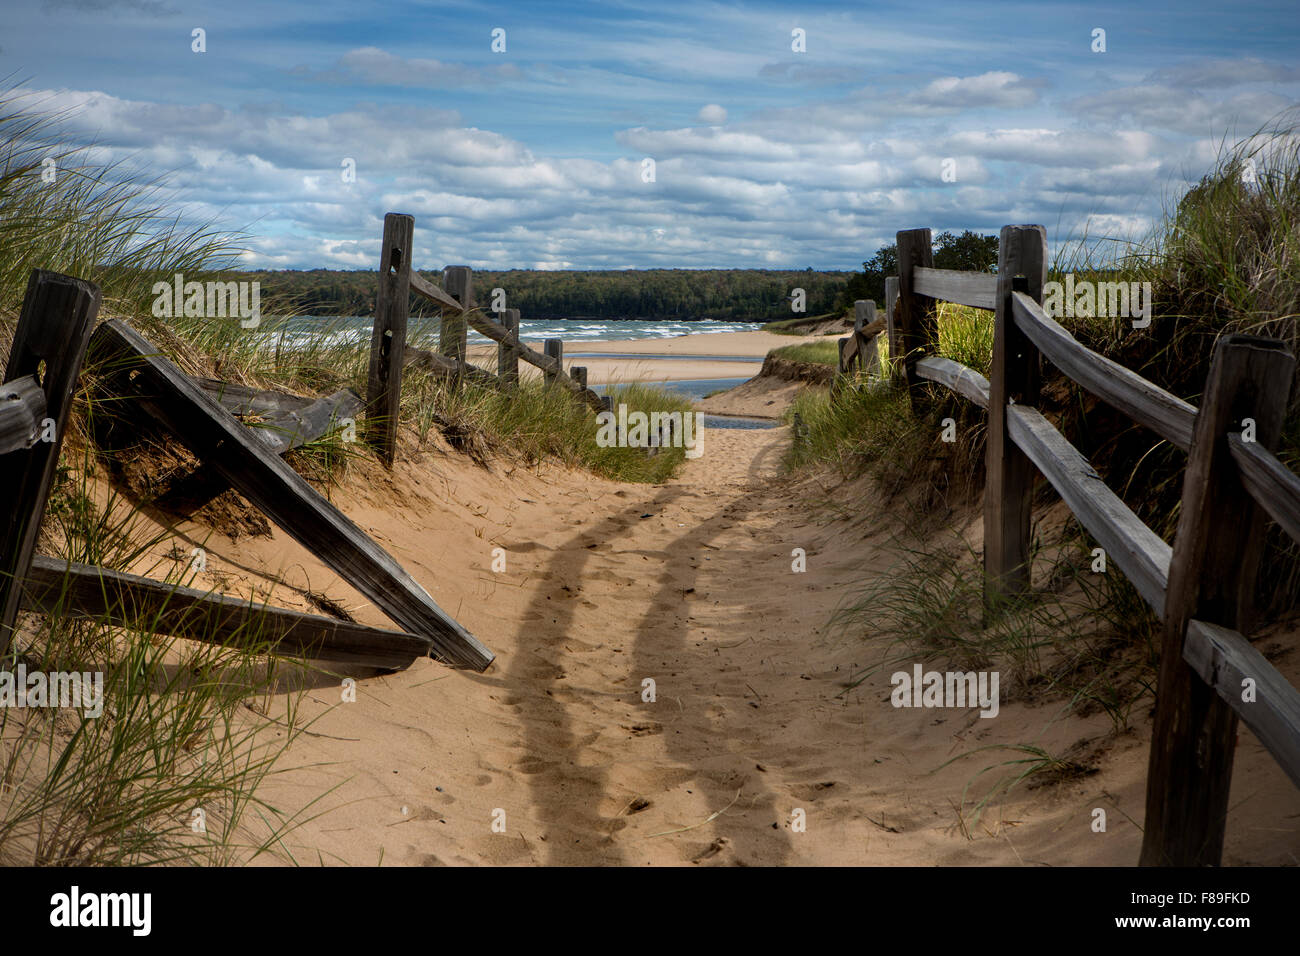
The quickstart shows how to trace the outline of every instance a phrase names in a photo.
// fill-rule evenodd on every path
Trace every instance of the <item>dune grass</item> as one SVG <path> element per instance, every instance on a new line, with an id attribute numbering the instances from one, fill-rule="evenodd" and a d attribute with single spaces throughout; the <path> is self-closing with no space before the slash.
<path id="1" fill-rule="evenodd" d="M 836 318 L 837 313 L 826 313 L 813 316 L 804 316 L 767 322 L 761 327 L 760 331 L 788 335 L 807 335 L 809 327 Z"/>
<path id="2" fill-rule="evenodd" d="M 1091 540 L 1072 517 L 1048 543 L 1041 529 L 1035 532 L 1034 586 L 1028 593 L 985 610 L 981 556 L 953 529 L 939 530 L 919 512 L 891 547 L 897 563 L 847 602 L 836 620 L 847 630 L 888 638 L 881 659 L 858 675 L 859 681 L 903 661 L 941 660 L 954 669 L 999 668 L 1012 675 L 1012 692 L 1028 699 L 1045 694 L 1066 702 L 1061 714 L 1104 711 L 1119 735 L 1154 692 L 1157 620 L 1118 569 L 1094 573 Z M 1199 399 L 1217 336 L 1234 331 L 1280 337 L 1295 351 L 1300 303 L 1300 150 L 1293 126 L 1278 126 L 1223 151 L 1215 167 L 1173 207 L 1151 236 L 1126 242 L 1087 238 L 1060 248 L 1049 271 L 1049 280 L 1151 282 L 1153 322 L 1145 329 L 1134 329 L 1131 317 L 1064 316 L 1059 319 L 1081 342 L 1195 404 Z M 985 413 L 934 385 L 917 386 L 915 407 L 885 381 L 856 381 L 837 391 L 807 390 L 793 406 L 804 428 L 787 459 L 789 467 L 833 467 L 846 477 L 872 473 L 886 496 L 919 488 L 965 475 L 980 478 Z M 1145 522 L 1172 541 L 1187 455 L 1150 435 L 1064 379 L 1048 363 L 1040 405 Z M 987 375 L 992 358 L 992 313 L 939 303 L 937 352 Z M 1293 608 L 1300 590 L 1300 553 L 1294 544 L 1270 526 L 1259 591 L 1273 613 Z M 1077 773 L 1071 761 L 1027 741 L 1016 756 L 976 772 L 970 787 L 986 772 L 1002 774 L 974 807 L 974 819 L 996 797 L 1030 776 Z M 1295 470 L 1300 460 L 1300 418 L 1295 390 L 1279 456 Z M 943 443 L 939 426 L 944 417 L 956 419 L 959 441 Z M 917 502 L 900 495 L 893 507 L 915 507 Z M 1045 504 L 1056 496 L 1046 487 L 1039 496 Z"/>
<path id="3" fill-rule="evenodd" d="M 257 796 L 262 783 L 283 769 L 283 754 L 306 726 L 298 711 L 302 665 L 277 659 L 256 621 L 222 644 L 168 638 L 146 620 L 125 628 L 59 614 L 25 616 L 3 670 L 68 671 L 102 675 L 103 712 L 95 718 L 76 708 L 0 708 L 0 864 L 96 865 L 246 862 L 265 853 L 286 854 L 284 836 L 312 813 L 315 802 L 286 814 Z M 348 386 L 362 393 L 369 345 L 340 323 L 320 322 L 304 337 L 285 310 L 263 299 L 263 325 L 247 330 L 236 320 L 152 316 L 153 286 L 180 271 L 188 281 L 231 277 L 240 237 L 183 222 L 167 210 L 164 191 L 126 166 L 96 166 L 88 151 L 62 148 L 57 116 L 44 115 L 24 95 L 0 93 L 0 345 L 7 350 L 29 273 L 33 266 L 86 278 L 102 287 L 104 316 L 124 316 L 186 372 L 257 386 L 309 392 Z M 669 476 L 684 456 L 677 447 L 650 458 L 640 449 L 597 447 L 595 417 L 562 391 L 527 383 L 511 397 L 470 386 L 456 392 L 431 375 L 412 371 L 402 395 L 402 441 L 417 445 L 436 427 L 449 441 L 485 461 L 498 456 L 527 461 L 554 459 L 625 481 L 659 481 Z M 98 399 L 90 384 L 110 369 L 91 353 L 64 438 L 60 478 L 42 528 L 41 552 L 175 583 L 190 583 L 192 543 L 161 533 L 103 479 L 104 463 L 93 439 L 95 422 L 114 415 L 113 403 Z M 347 440 L 342 429 L 287 455 L 293 465 L 326 485 L 365 447 Z M 615 400 L 646 410 L 687 412 L 690 404 L 666 392 L 630 386 L 615 391 Z M 433 329 L 413 319 L 412 343 L 429 347 Z M 255 596 L 274 603 L 271 582 Z M 176 559 L 161 559 L 169 543 Z"/>
<path id="4" fill-rule="evenodd" d="M 790 361 L 838 366 L 838 338 L 830 341 L 803 343 L 782 347 L 772 350 L 769 354 L 777 358 Z"/>
<path id="5" fill-rule="evenodd" d="M 280 673 L 255 625 L 227 646 L 173 640 L 142 628 L 120 628 L 54 614 L 26 616 L 2 668 L 100 674 L 103 713 L 93 718 L 83 708 L 0 707 L 0 863 L 97 865 L 246 860 L 270 849 L 294 822 L 254 795 L 300 728 L 294 694 L 279 696 L 283 712 L 274 718 L 249 707 L 277 684 Z M 230 265 L 238 238 L 201 226 L 185 227 L 161 205 L 159 183 L 140 182 L 125 166 L 97 166 L 86 151 L 60 147 L 59 117 L 41 113 L 21 94 L 0 93 L 0 304 L 14 317 L 33 266 L 74 275 L 100 284 L 106 314 L 134 315 L 158 276 L 180 270 L 196 277 Z M 89 391 L 77 392 L 58 483 L 49 503 L 40 546 L 45 553 L 125 570 L 163 542 L 121 497 L 99 495 L 86 420 L 94 413 Z M 9 348 L 13 319 L 0 324 L 0 347 Z M 186 567 L 163 568 L 164 580 L 179 581 Z"/>

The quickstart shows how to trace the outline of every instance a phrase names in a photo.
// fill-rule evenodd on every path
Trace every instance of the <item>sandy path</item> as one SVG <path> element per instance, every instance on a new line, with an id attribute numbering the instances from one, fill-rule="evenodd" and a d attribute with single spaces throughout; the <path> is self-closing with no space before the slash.
<path id="1" fill-rule="evenodd" d="M 423 479 L 397 521 L 384 487 L 347 507 L 500 657 L 480 676 L 421 661 L 402 673 L 358 680 L 359 701 L 340 705 L 338 680 L 321 676 L 303 704 L 317 720 L 286 761 L 301 768 L 268 788 L 278 804 L 299 805 L 335 786 L 310 812 L 326 811 L 286 841 L 301 861 L 420 864 L 941 863 L 1131 863 L 1139 836 L 1123 812 L 1140 818 L 1145 749 L 1136 738 L 1115 745 L 1101 774 L 1058 787 L 1017 791 L 966 834 L 956 809 L 973 774 L 1003 757 L 939 766 L 954 755 L 984 745 L 1035 740 L 1059 752 L 1082 735 L 1105 732 L 1105 717 L 1050 727 L 1055 709 L 1004 704 L 999 720 L 980 720 L 973 711 L 894 710 L 885 676 L 843 695 L 845 677 L 884 651 L 858 635 L 829 632 L 829 616 L 856 584 L 885 570 L 875 522 L 810 517 L 805 489 L 792 489 L 776 476 L 786 430 L 711 432 L 705 454 L 663 487 L 622 486 L 569 474 L 489 476 L 477 469 Z M 1090 833 L 1088 813 L 1097 805 L 1114 808 L 1108 835 Z M 488 571 L 492 544 L 508 549 L 508 572 Z M 346 585 L 311 567 L 313 583 L 337 596 Z M 790 551 L 807 549 L 808 572 L 792 573 Z M 641 700 L 645 677 L 656 681 L 656 701 Z M 795 809 L 804 810 L 806 832 L 794 830 Z M 504 833 L 491 829 L 497 811 L 504 811 Z"/>
<path id="2" fill-rule="evenodd" d="M 845 678 L 888 652 L 884 641 L 827 627 L 834 610 L 862 583 L 888 571 L 889 520 L 866 485 L 836 491 L 851 513 L 834 515 L 812 508 L 819 488 L 777 477 L 788 429 L 709 432 L 704 455 L 664 487 L 619 485 L 574 472 L 479 468 L 450 453 L 402 463 L 392 477 L 359 465 L 335 499 L 499 657 L 481 676 L 422 660 L 396 675 L 357 675 L 358 701 L 342 704 L 338 677 L 316 676 L 302 706 L 316 720 L 284 760 L 295 770 L 269 783 L 263 795 L 279 806 L 316 815 L 284 842 L 300 863 L 419 864 L 1132 864 L 1137 858 L 1146 758 L 1146 716 L 1138 715 L 1136 732 L 1106 742 L 1093 775 L 1039 788 L 1022 785 L 973 822 L 973 807 L 1019 753 L 991 749 L 944 766 L 952 758 L 985 747 L 1033 743 L 1060 755 L 1081 739 L 1106 740 L 1106 716 L 1060 720 L 1061 702 L 1036 707 L 1005 701 L 996 720 L 981 719 L 974 710 L 893 709 L 887 672 L 846 693 Z M 1227 862 L 1294 863 L 1299 847 L 1292 786 L 1243 729 L 1234 785 L 1235 824 L 1229 828 Z M 274 569 L 341 600 L 367 622 L 385 621 L 347 585 L 277 532 L 274 539 L 212 550 L 208 566 L 241 584 L 240 566 Z M 507 571 L 490 571 L 493 546 L 507 550 Z M 807 573 L 790 570 L 794 547 L 807 549 Z M 1109 813 L 1107 833 L 1091 831 L 1093 809 Z M 646 678 L 656 683 L 655 702 L 641 700 Z"/>

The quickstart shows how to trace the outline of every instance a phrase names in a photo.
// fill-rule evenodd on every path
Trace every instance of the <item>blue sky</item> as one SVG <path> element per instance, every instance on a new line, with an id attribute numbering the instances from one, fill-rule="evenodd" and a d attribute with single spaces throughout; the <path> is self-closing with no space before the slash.
<path id="1" fill-rule="evenodd" d="M 1138 237 L 1211 165 L 1222 141 L 1249 134 L 1295 104 L 1300 93 L 1300 15 L 1292 2 L 1139 4 L 950 2 L 833 4 L 675 2 L 486 4 L 467 2 L 45 0 L 8 12 L 0 45 L 0 72 L 23 84 L 31 104 L 67 112 L 59 145 L 92 144 L 95 158 L 121 160 L 162 180 L 164 197 L 187 215 L 248 233 L 246 266 L 268 268 L 373 268 L 385 211 L 416 215 L 416 265 L 468 264 L 478 268 L 856 268 L 902 227 L 994 231 L 1007 222 L 1042 222 L 1055 242 L 1079 235 Z M 205 30 L 206 52 L 192 51 L 195 28 Z M 792 50 L 795 29 L 805 31 L 805 52 Z M 1105 30 L 1105 53 L 1092 50 L 1097 28 Z M 654 160 L 654 182 L 643 181 L 644 160 Z M 497 29 L 504 30 L 505 52 L 491 49 Z M 355 182 L 343 181 L 347 160 L 355 162 Z"/>

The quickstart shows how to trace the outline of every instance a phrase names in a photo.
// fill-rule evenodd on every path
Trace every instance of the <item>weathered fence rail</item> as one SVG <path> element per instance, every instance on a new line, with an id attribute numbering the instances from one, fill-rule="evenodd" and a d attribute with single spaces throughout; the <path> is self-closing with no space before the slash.
<path id="1" fill-rule="evenodd" d="M 24 395 L 23 402 L 34 412 L 41 402 L 23 380 L 39 383 L 46 411 L 39 427 L 50 437 L 9 451 L 0 470 L 0 499 L 5 502 L 6 513 L 0 521 L 0 659 L 9 651 L 20 608 L 22 588 L 34 554 L 39 528 L 56 472 L 64 432 L 72 404 L 72 396 L 100 305 L 100 291 L 92 283 L 42 270 L 32 270 L 5 371 L 5 386 Z"/>
<path id="2" fill-rule="evenodd" d="M 505 309 L 499 322 L 489 318 L 474 306 L 472 270 L 466 266 L 447 266 L 441 287 L 418 274 L 410 260 L 414 234 L 414 219 L 409 215 L 390 213 L 385 216 L 381 263 L 381 276 L 372 341 L 367 399 L 368 434 L 381 459 L 391 467 L 395 457 L 402 369 L 407 366 L 422 368 L 456 382 L 466 380 L 505 391 L 516 387 L 519 380 L 518 363 L 522 361 L 541 370 L 547 384 L 555 384 L 573 393 L 576 398 L 598 412 L 608 404 L 574 375 L 564 370 L 561 339 L 547 340 L 547 354 L 539 353 L 519 341 L 519 310 Z M 442 312 L 438 353 L 409 347 L 406 338 L 412 292 L 436 306 Z M 496 374 L 468 362 L 467 332 L 470 327 L 498 345 L 498 370 Z"/>
<path id="3" fill-rule="evenodd" d="M 434 601 L 397 562 L 279 458 L 281 454 L 330 432 L 362 409 L 361 398 L 346 390 L 318 399 L 187 376 L 125 322 L 110 319 L 92 333 L 99 303 L 98 288 L 80 280 L 37 270 L 31 276 L 0 393 L 0 484 L 9 503 L 0 531 L 0 657 L 10 649 L 21 608 L 207 641 L 242 642 L 294 656 L 388 668 L 405 666 L 419 656 L 435 656 L 451 664 L 483 670 L 494 656 Z M 92 339 L 97 344 L 105 372 L 94 381 L 118 415 L 137 408 L 172 432 L 217 479 L 233 487 L 380 607 L 403 629 L 395 631 L 279 608 L 35 554 L 35 546 L 83 358 Z M 386 343 L 397 342 L 396 367 L 400 373 L 403 314 L 397 309 L 384 311 L 399 334 L 382 336 Z M 246 424 L 237 415 L 257 419 Z"/>
<path id="4" fill-rule="evenodd" d="M 898 232 L 899 277 L 886 288 L 892 363 L 905 384 L 933 381 L 988 409 L 985 504 L 985 572 L 990 605 L 1029 586 L 1030 516 L 1034 471 L 1042 474 L 1163 621 L 1162 653 L 1148 777 L 1142 865 L 1206 865 L 1221 861 L 1237 719 L 1243 720 L 1293 781 L 1300 787 L 1300 694 L 1241 634 L 1251 626 L 1251 596 L 1260 557 L 1265 514 L 1300 542 L 1300 479 L 1273 455 L 1294 376 L 1295 358 L 1276 340 L 1233 335 L 1218 340 L 1200 409 L 1080 344 L 1042 308 L 1047 256 L 1042 226 L 1007 226 L 1001 232 L 997 275 L 933 269 L 929 229 Z M 1043 358 L 1093 395 L 1189 454 L 1174 547 L 1150 530 L 1105 483 L 1080 452 L 1036 408 Z M 936 299 L 995 312 L 991 379 L 948 359 L 926 354 L 936 340 L 934 319 Z M 1253 442 L 1244 438 L 1243 420 L 1253 418 Z"/>

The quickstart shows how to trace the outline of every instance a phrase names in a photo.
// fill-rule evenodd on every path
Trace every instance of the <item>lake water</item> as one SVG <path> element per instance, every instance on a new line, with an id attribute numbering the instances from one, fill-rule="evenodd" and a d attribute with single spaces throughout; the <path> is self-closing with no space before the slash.
<path id="1" fill-rule="evenodd" d="M 643 382 L 681 395 L 693 401 L 701 399 L 711 393 L 733 387 L 747 381 L 747 377 L 719 379 L 685 380 L 653 382 Z M 705 414 L 704 419 L 705 428 L 738 429 L 763 429 L 779 427 L 781 423 L 763 419 L 710 415 Z M 598 385 L 592 389 L 599 394 L 603 394 L 608 386 Z"/>
<path id="2" fill-rule="evenodd" d="M 673 338 L 688 334 L 707 334 L 758 330 L 764 323 L 752 322 L 635 320 L 621 321 L 593 320 L 524 320 L 520 321 L 520 337 L 522 341 L 539 343 L 548 338 L 562 338 L 570 347 L 588 343 Z M 264 328 L 284 337 L 282 346 L 290 348 L 299 343 L 325 336 L 329 342 L 369 343 L 374 321 L 372 317 L 328 317 L 298 316 L 283 321 L 266 318 Z M 440 320 L 411 317 L 407 339 L 418 344 L 423 339 L 427 344 L 436 342 Z M 470 328 L 467 340 L 470 345 L 492 344 L 491 340 Z"/>
<path id="3" fill-rule="evenodd" d="M 623 357 L 618 354 L 579 350 L 581 346 L 590 343 L 672 338 L 688 334 L 707 334 L 758 330 L 763 322 L 673 321 L 524 320 L 520 324 L 520 340 L 538 343 L 547 338 L 563 338 L 567 344 L 579 344 L 579 349 L 566 349 L 566 359 L 606 357 Z M 373 317 L 325 317 L 300 316 L 281 321 L 268 319 L 261 330 L 281 340 L 282 347 L 288 348 L 324 337 L 329 341 L 368 343 L 373 329 Z M 747 377 L 676 381 L 647 382 L 694 400 L 748 381 Z M 778 427 L 778 423 L 760 419 L 705 415 L 705 427 L 718 428 L 755 429 Z M 407 340 L 418 343 L 423 338 L 426 345 L 435 345 L 440 320 L 411 317 Z M 754 358 L 716 355 L 675 355 L 652 353 L 640 357 L 666 360 L 685 359 L 727 362 L 754 363 Z M 469 345 L 492 344 L 491 340 L 470 329 L 467 340 Z M 594 386 L 596 392 L 603 393 L 606 386 Z"/>

